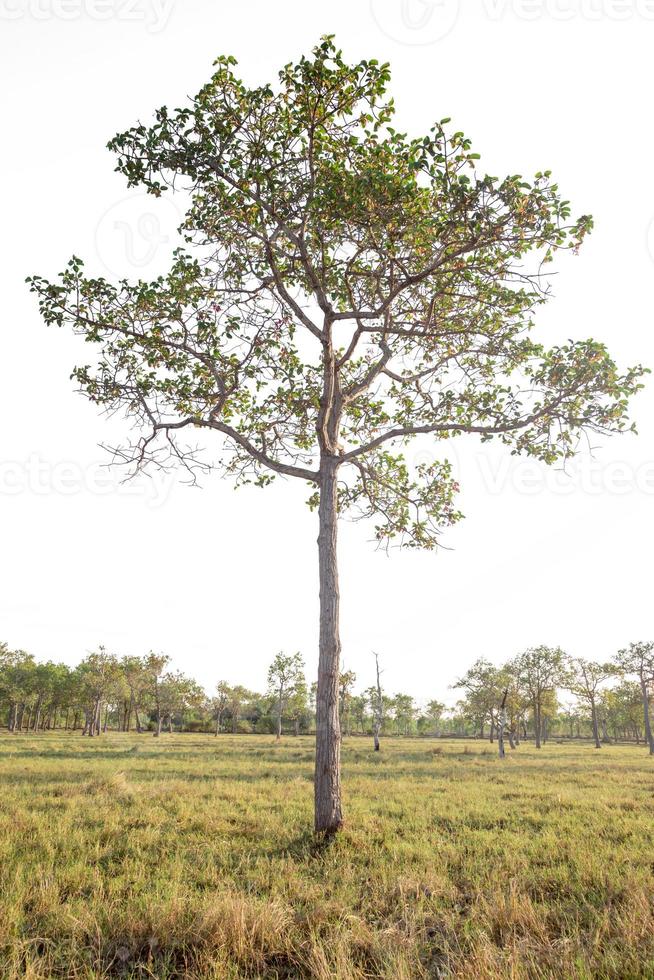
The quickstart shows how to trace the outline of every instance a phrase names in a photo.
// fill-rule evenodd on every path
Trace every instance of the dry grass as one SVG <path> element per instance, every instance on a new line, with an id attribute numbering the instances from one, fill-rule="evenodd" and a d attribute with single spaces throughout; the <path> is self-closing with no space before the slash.
<path id="1" fill-rule="evenodd" d="M 343 750 L 348 824 L 340 838 L 324 848 L 311 839 L 312 739 L 288 738 L 279 747 L 268 737 L 150 736 L 112 735 L 93 741 L 70 735 L 28 737 L 0 735 L 0 975 L 3 980 L 134 978 L 209 980 L 245 978 L 308 978 L 349 980 L 448 977 L 475 980 L 510 978 L 654 978 L 654 766 L 642 748 L 549 745 L 540 752 L 524 744 L 502 764 L 485 743 L 388 741 L 377 756 L 366 740 L 350 739 Z"/>

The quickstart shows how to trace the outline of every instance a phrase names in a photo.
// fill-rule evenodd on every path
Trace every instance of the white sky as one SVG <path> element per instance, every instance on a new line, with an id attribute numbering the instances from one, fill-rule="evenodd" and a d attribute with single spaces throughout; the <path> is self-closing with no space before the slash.
<path id="1" fill-rule="evenodd" d="M 550 167 L 576 213 L 593 212 L 597 227 L 580 254 L 557 265 L 556 297 L 541 313 L 541 337 L 552 342 L 590 336 L 606 342 L 621 363 L 654 363 L 651 324 L 654 239 L 652 91 L 654 0 L 464 0 L 433 0 L 319 0 L 0 0 L 0 56 L 3 110 L 0 401 L 0 637 L 37 655 L 73 663 L 100 642 L 119 654 L 161 649 L 209 688 L 220 678 L 262 689 L 268 662 L 279 648 L 302 651 L 312 677 L 317 659 L 316 523 L 304 505 L 305 488 L 291 480 L 268 490 L 237 490 L 215 476 L 193 491 L 172 479 L 157 485 L 144 478 L 126 488 L 96 465 L 105 459 L 97 443 L 119 439 L 125 427 L 99 417 L 68 380 L 80 349 L 69 334 L 44 327 L 22 280 L 30 273 L 56 274 L 74 251 L 93 273 L 140 276 L 165 270 L 177 217 L 173 207 L 127 190 L 104 143 L 161 104 L 179 105 L 208 79 L 215 55 L 233 53 L 247 82 L 273 81 L 278 67 L 308 51 L 322 33 L 335 33 L 348 58 L 390 59 L 401 128 L 419 133 L 446 115 L 471 138 L 488 173 L 531 173 Z M 368 526 L 343 524 L 340 547 L 344 660 L 365 687 L 373 681 L 372 649 L 382 654 L 386 689 L 455 701 L 447 686 L 481 654 L 497 662 L 534 643 L 557 643 L 577 655 L 605 657 L 629 640 L 651 635 L 654 475 L 652 385 L 633 404 L 641 435 L 604 441 L 567 476 L 508 457 L 504 450 L 459 441 L 446 449 L 464 485 L 459 501 L 467 519 L 445 537 L 451 551 L 376 553 Z M 440 452 L 422 442 L 415 453 Z"/>

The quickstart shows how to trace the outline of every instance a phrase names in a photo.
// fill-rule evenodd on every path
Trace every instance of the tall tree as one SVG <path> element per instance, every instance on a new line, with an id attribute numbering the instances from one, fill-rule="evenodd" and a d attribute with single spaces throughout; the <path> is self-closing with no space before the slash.
<path id="1" fill-rule="evenodd" d="M 641 642 L 630 643 L 628 647 L 620 650 L 616 658 L 616 666 L 624 674 L 633 675 L 637 677 L 641 692 L 645 737 L 649 750 L 650 755 L 654 755 L 654 737 L 650 717 L 650 687 L 654 680 L 654 642 Z"/>
<path id="2" fill-rule="evenodd" d="M 96 651 L 87 655 L 79 664 L 77 670 L 81 686 L 85 716 L 85 722 L 82 734 L 91 737 L 100 735 L 104 728 L 102 720 L 102 711 L 109 699 L 119 671 L 119 663 L 116 657 L 108 652 L 101 644 Z"/>
<path id="3" fill-rule="evenodd" d="M 592 729 L 595 748 L 600 749 L 602 744 L 600 738 L 598 716 L 598 708 L 603 683 L 615 674 L 616 670 L 614 665 L 584 660 L 583 658 L 571 658 L 569 662 L 569 670 L 564 681 L 565 685 L 579 700 L 583 702 L 590 712 Z"/>
<path id="4" fill-rule="evenodd" d="M 237 734 L 242 711 L 243 705 L 254 697 L 253 693 L 242 685 L 229 686 L 228 693 L 229 695 L 228 708 L 231 718 L 232 728 L 232 733 Z"/>
<path id="5" fill-rule="evenodd" d="M 211 702 L 213 715 L 215 720 L 215 734 L 217 737 L 221 730 L 222 720 L 230 700 L 230 687 L 226 681 L 220 681 L 216 686 L 216 695 Z"/>
<path id="6" fill-rule="evenodd" d="M 356 681 L 356 674 L 350 670 L 340 672 L 339 681 L 339 713 L 341 733 L 346 736 L 350 734 L 351 726 L 351 715 L 353 692 L 353 688 Z"/>
<path id="7" fill-rule="evenodd" d="M 274 696 L 276 705 L 276 739 L 280 741 L 282 732 L 282 719 L 285 708 L 299 681 L 304 678 L 304 665 L 301 655 L 297 653 L 290 655 L 279 652 L 275 657 L 268 670 L 268 684 L 269 692 Z"/>
<path id="8" fill-rule="evenodd" d="M 293 722 L 295 736 L 299 735 L 301 726 L 309 723 L 309 692 L 303 670 L 298 674 L 291 694 L 288 701 L 288 708 L 290 717 Z"/>
<path id="9" fill-rule="evenodd" d="M 520 683 L 528 696 L 533 712 L 533 716 L 536 748 L 540 749 L 543 741 L 543 720 L 547 712 L 552 709 L 556 688 L 564 679 L 565 656 L 561 648 L 550 648 L 546 646 L 540 646 L 527 650 L 512 662 Z"/>
<path id="10" fill-rule="evenodd" d="M 384 697 L 381 684 L 379 660 L 379 654 L 373 653 L 375 659 L 376 677 L 376 683 L 374 687 L 369 688 L 366 694 L 371 709 L 373 722 L 373 735 L 374 751 L 380 751 L 380 735 L 382 730 L 384 717 L 385 705 Z"/>
<path id="11" fill-rule="evenodd" d="M 506 685 L 504 676 L 501 668 L 496 667 L 484 658 L 480 658 L 469 668 L 465 675 L 456 681 L 452 686 L 463 690 L 465 695 L 460 707 L 479 726 L 480 736 L 484 738 L 484 726 L 487 719 L 490 724 L 490 742 L 494 741 L 499 705 Z"/>
<path id="12" fill-rule="evenodd" d="M 151 651 L 144 659 L 144 668 L 148 681 L 148 689 L 154 705 L 156 725 L 154 736 L 160 737 L 166 708 L 164 696 L 167 692 L 162 683 L 165 670 L 170 661 L 170 656 L 163 654 L 157 654 Z"/>
<path id="13" fill-rule="evenodd" d="M 181 110 L 158 109 L 153 125 L 138 124 L 109 142 L 130 187 L 141 186 L 157 197 L 183 183 L 191 201 L 183 225 L 185 248 L 177 251 L 170 273 L 152 282 L 110 282 L 85 276 L 81 260 L 73 258 L 59 280 L 30 279 L 47 324 L 72 324 L 96 353 L 73 373 L 83 392 L 101 407 L 125 412 L 141 429 L 138 440 L 118 451 L 118 458 L 139 468 L 173 459 L 195 473 L 202 460 L 182 440 L 185 433 L 211 432 L 220 439 L 212 458 L 238 481 L 265 485 L 278 475 L 300 479 L 311 488 L 310 505 L 318 510 L 319 654 L 316 724 L 315 829 L 330 834 L 342 825 L 338 691 L 340 653 L 337 518 L 348 511 L 374 519 L 377 540 L 433 549 L 442 529 L 460 518 L 453 501 L 457 487 L 447 460 L 410 467 L 401 450 L 417 434 L 443 441 L 468 432 L 485 441 L 496 436 L 513 450 L 551 463 L 574 452 L 580 431 L 611 432 L 627 429 L 627 399 L 639 386 L 640 368 L 620 373 L 602 345 L 590 339 L 546 349 L 530 336 L 534 311 L 549 295 L 542 265 L 560 249 L 577 249 L 593 223 L 587 215 L 575 220 L 547 171 L 528 182 L 515 174 L 500 180 L 478 172 L 469 140 L 440 121 L 425 136 L 410 138 L 393 127 L 394 106 L 387 94 L 389 67 L 372 59 L 349 65 L 327 37 L 308 56 L 281 69 L 278 85 L 249 88 L 234 74 L 234 58 L 220 57 L 211 81 Z"/>
<path id="14" fill-rule="evenodd" d="M 446 705 L 438 700 L 433 699 L 427 702 L 425 716 L 427 719 L 433 735 L 437 734 L 442 721 L 443 716 L 446 710 Z"/>

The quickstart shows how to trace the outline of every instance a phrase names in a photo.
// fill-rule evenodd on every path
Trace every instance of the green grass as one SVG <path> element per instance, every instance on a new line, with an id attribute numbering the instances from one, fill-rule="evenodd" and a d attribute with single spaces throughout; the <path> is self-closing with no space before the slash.
<path id="1" fill-rule="evenodd" d="M 322 848 L 312 840 L 312 738 L 286 738 L 279 746 L 269 737 L 108 735 L 91 741 L 77 735 L 10 736 L 0 735 L 0 974 L 1 978 L 138 978 L 212 980 L 236 978 L 463 978 L 653 978 L 654 974 L 654 765 L 642 748 L 548 745 L 539 752 L 524 744 L 501 763 L 486 742 L 387 741 L 377 756 L 367 739 L 350 738 L 343 747 L 347 827 L 338 839 Z"/>

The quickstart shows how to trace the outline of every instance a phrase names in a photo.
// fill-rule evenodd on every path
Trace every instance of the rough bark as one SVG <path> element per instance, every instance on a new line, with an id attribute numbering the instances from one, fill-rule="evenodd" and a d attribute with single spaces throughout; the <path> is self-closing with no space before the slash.
<path id="1" fill-rule="evenodd" d="M 340 659 L 339 614 L 339 592 L 337 562 L 337 460 L 327 459 L 323 462 L 320 492 L 318 540 L 320 601 L 319 656 L 316 707 L 315 814 L 315 829 L 317 833 L 330 835 L 338 831 L 343 822 L 340 780 L 340 746 L 341 740 L 338 709 L 338 690 Z"/>

